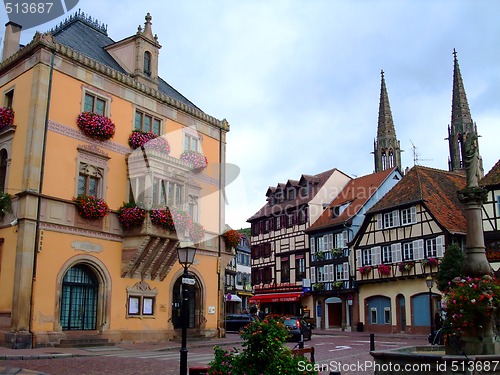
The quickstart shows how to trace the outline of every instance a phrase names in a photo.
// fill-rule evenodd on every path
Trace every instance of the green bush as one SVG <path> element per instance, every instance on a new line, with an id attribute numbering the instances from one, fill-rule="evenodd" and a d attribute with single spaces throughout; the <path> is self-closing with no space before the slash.
<path id="1" fill-rule="evenodd" d="M 210 368 L 209 375 L 275 375 L 279 374 L 296 375 L 317 375 L 318 373 L 313 366 L 308 366 L 312 371 L 303 371 L 306 363 L 310 364 L 309 360 L 302 356 L 294 357 L 289 348 L 285 346 L 288 335 L 288 330 L 282 322 L 280 318 L 275 316 L 268 316 L 261 322 L 255 321 L 247 326 L 242 330 L 241 335 L 244 341 L 242 350 L 240 352 L 238 349 L 226 350 L 216 346 L 214 351 L 215 357 L 209 364 Z"/>

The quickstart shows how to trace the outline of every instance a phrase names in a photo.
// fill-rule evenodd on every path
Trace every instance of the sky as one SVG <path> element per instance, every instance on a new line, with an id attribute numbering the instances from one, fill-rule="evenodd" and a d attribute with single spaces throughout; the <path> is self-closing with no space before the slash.
<path id="1" fill-rule="evenodd" d="M 221 120 L 226 118 L 231 127 L 227 137 L 227 162 L 240 167 L 240 175 L 227 188 L 226 223 L 234 229 L 248 227 L 246 220 L 263 206 L 267 189 L 289 179 L 298 180 L 302 174 L 314 175 L 336 167 L 353 178 L 374 172 L 373 144 L 377 129 L 381 72 L 384 72 L 397 137 L 401 142 L 403 170 L 416 164 L 448 170 L 447 128 L 450 123 L 453 69 L 453 50 L 456 50 L 472 116 L 480 133 L 479 147 L 485 171 L 489 171 L 500 158 L 498 142 L 500 118 L 500 2 L 496 0 L 184 0 L 113 1 L 81 0 L 69 14 L 79 8 L 108 27 L 108 36 L 118 41 L 136 33 L 138 25 L 144 25 L 144 16 L 150 11 L 152 18 L 152 28 L 162 46 L 159 59 L 159 75 L 206 113 Z M 47 31 L 66 18 L 67 14 L 48 23 L 23 31 L 20 42 L 29 43 L 35 31 Z M 2 9 L 0 21 L 7 22 L 7 13 Z"/>

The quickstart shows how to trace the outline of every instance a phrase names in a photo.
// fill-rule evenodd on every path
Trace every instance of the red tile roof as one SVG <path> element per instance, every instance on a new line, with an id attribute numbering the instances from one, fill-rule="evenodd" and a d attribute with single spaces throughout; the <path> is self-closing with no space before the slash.
<path id="1" fill-rule="evenodd" d="M 489 186 L 500 185 L 500 160 L 497 161 L 497 162 L 489 172 L 479 181 L 479 185 L 482 186 Z"/>
<path id="2" fill-rule="evenodd" d="M 334 199 L 330 205 L 307 231 L 310 232 L 350 221 L 363 207 L 366 203 L 376 192 L 381 185 L 396 168 L 392 168 L 379 172 L 353 179 L 347 184 L 338 196 Z M 349 205 L 336 219 L 332 215 L 332 208 L 340 206 L 350 201 Z"/>
<path id="3" fill-rule="evenodd" d="M 466 187 L 466 177 L 462 174 L 444 171 L 421 166 L 414 166 L 391 190 L 368 211 L 368 213 L 374 213 L 388 210 L 395 207 L 413 204 L 420 202 L 427 208 L 438 223 L 451 233 L 466 233 L 466 226 L 464 206 L 458 201 L 457 191 Z"/>

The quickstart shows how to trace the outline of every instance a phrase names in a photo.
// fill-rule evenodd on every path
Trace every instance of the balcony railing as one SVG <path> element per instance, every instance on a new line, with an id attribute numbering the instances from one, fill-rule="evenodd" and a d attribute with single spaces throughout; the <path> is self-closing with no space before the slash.
<path id="1" fill-rule="evenodd" d="M 397 263 L 385 264 L 377 266 L 363 266 L 358 268 L 356 272 L 356 279 L 360 282 L 364 282 L 377 281 L 389 279 L 399 279 L 420 277 L 437 272 L 439 261 L 437 258 L 429 258 L 429 259 L 406 261 Z"/>
<path id="2" fill-rule="evenodd" d="M 319 294 L 326 293 L 330 294 L 333 292 L 338 292 L 338 293 L 347 291 L 351 291 L 356 288 L 355 281 L 351 278 L 352 279 L 339 281 L 319 282 L 313 284 L 312 291 L 315 294 Z"/>

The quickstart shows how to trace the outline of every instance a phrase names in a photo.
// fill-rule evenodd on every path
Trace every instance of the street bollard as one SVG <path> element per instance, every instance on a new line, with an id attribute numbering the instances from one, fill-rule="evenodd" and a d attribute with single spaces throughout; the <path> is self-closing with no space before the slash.
<path id="1" fill-rule="evenodd" d="M 374 351 L 375 349 L 375 343 L 374 334 L 372 333 L 370 333 L 370 351 Z"/>

